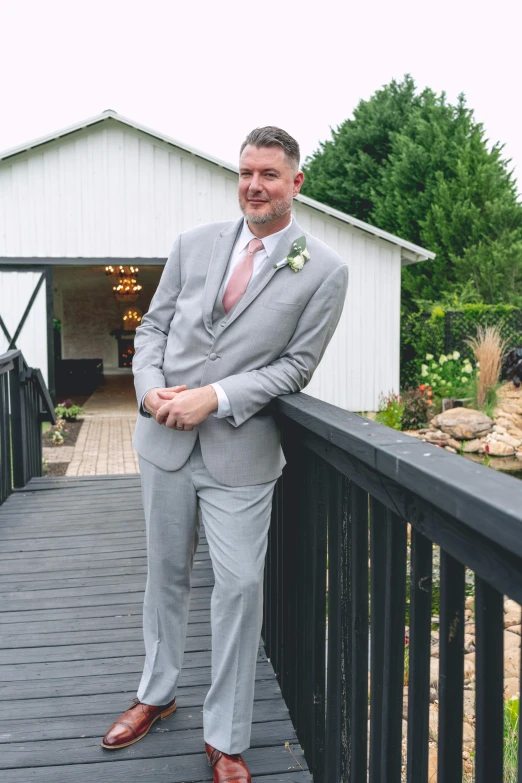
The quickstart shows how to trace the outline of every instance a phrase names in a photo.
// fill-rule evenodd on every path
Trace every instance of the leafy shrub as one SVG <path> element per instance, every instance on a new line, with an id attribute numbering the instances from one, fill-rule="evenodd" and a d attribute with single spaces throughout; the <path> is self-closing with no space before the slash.
<path id="1" fill-rule="evenodd" d="M 78 416 L 84 413 L 84 410 L 80 406 L 73 404 L 71 400 L 68 399 L 56 406 L 55 411 L 57 417 L 64 419 L 68 421 L 76 421 Z"/>
<path id="2" fill-rule="evenodd" d="M 428 426 L 430 409 L 433 405 L 432 387 L 422 384 L 416 388 L 414 387 L 409 387 L 404 391 L 402 396 L 403 408 L 402 418 L 401 422 L 403 430 L 414 430 L 423 428 Z"/>
<path id="3" fill-rule="evenodd" d="M 475 372 L 469 359 L 461 360 L 460 352 L 456 351 L 451 354 L 443 354 L 436 360 L 433 354 L 426 354 L 426 364 L 421 364 L 421 376 L 424 382 L 430 386 L 434 397 L 441 399 L 451 397 L 456 398 L 470 396 L 470 391 Z"/>
<path id="4" fill-rule="evenodd" d="M 379 408 L 375 420 L 378 422 L 397 430 L 401 430 L 402 423 L 403 403 L 399 394 L 391 393 L 386 396 L 381 393 L 379 401 Z"/>

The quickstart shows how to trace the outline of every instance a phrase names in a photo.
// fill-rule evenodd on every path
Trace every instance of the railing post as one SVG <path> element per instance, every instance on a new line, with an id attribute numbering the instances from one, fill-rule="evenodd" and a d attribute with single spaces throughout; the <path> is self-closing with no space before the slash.
<path id="1" fill-rule="evenodd" d="M 24 392 L 22 380 L 23 364 L 23 358 L 20 354 L 13 359 L 14 367 L 9 374 L 11 418 L 11 434 L 13 469 L 13 486 L 17 488 L 23 487 L 27 482 L 26 446 L 27 439 L 26 424 L 26 418 L 24 414 Z"/>

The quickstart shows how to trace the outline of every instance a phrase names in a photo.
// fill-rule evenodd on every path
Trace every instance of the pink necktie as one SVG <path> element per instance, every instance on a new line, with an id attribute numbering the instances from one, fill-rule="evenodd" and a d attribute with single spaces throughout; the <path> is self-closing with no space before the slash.
<path id="1" fill-rule="evenodd" d="M 256 238 L 248 243 L 246 256 L 237 265 L 230 278 L 223 297 L 223 304 L 226 314 L 233 307 L 240 298 L 244 295 L 253 272 L 254 258 L 254 254 L 264 247 L 263 242 Z"/>

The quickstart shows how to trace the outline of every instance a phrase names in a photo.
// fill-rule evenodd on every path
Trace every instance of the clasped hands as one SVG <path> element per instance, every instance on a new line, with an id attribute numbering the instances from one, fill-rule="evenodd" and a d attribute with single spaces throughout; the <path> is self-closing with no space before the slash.
<path id="1" fill-rule="evenodd" d="M 188 390 L 185 385 L 165 388 L 154 388 L 148 391 L 143 402 L 145 408 L 155 419 L 159 424 L 163 424 L 169 428 L 173 429 L 189 431 L 205 419 L 218 408 L 218 399 L 214 388 L 209 385 L 203 387 Z"/>

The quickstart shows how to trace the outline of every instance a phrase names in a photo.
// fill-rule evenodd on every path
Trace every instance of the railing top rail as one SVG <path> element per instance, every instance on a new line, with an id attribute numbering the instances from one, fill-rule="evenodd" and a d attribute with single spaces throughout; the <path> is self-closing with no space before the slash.
<path id="1" fill-rule="evenodd" d="M 40 369 L 36 368 L 29 368 L 20 349 L 12 349 L 0 355 L 0 374 L 9 371 L 14 368 L 14 363 L 17 358 L 21 364 L 23 371 L 29 374 L 36 382 L 37 389 L 43 406 L 44 412 L 52 423 L 56 423 L 56 415 L 54 411 L 54 406 Z"/>
<path id="2" fill-rule="evenodd" d="M 512 478 L 475 462 L 463 458 L 420 440 L 319 400 L 301 392 L 282 396 L 275 400 L 275 410 L 413 493 L 493 542 L 522 557 L 522 485 Z"/>
<path id="3" fill-rule="evenodd" d="M 16 358 L 22 354 L 20 349 L 12 349 L 0 355 L 0 369 L 4 364 L 8 364 Z"/>

